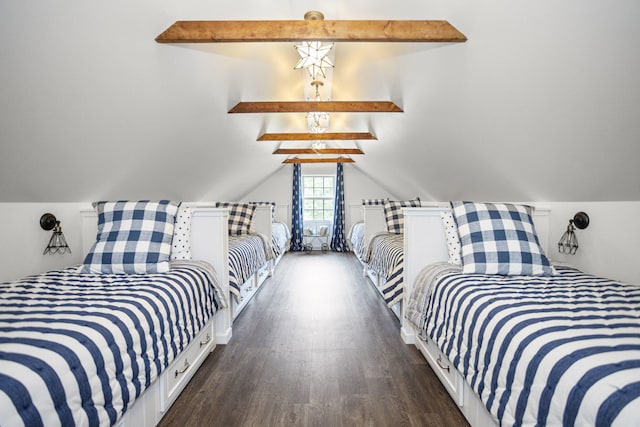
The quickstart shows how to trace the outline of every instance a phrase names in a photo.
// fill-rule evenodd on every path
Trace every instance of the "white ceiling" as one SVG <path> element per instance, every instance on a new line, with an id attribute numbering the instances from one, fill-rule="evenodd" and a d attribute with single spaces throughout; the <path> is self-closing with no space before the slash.
<path id="1" fill-rule="evenodd" d="M 117 198 L 174 198 L 184 200 L 231 200 L 241 197 L 282 167 L 283 157 L 270 155 L 278 143 L 255 142 L 262 132 L 304 132 L 305 115 L 228 115 L 227 110 L 240 101 L 303 100 L 303 70 L 292 70 L 298 56 L 290 43 L 168 45 L 155 43 L 154 38 L 176 20 L 219 19 L 301 19 L 307 10 L 321 10 L 327 19 L 447 19 L 469 38 L 465 44 L 383 44 L 343 43 L 336 45 L 332 89 L 332 100 L 393 100 L 406 111 L 399 114 L 333 114 L 330 131 L 372 131 L 380 140 L 356 143 L 367 153 L 353 166 L 398 196 L 442 200 L 459 199 L 561 201 L 640 200 L 640 4 L 637 0 L 487 1 L 278 1 L 229 2 L 149 0 L 94 2 L 84 0 L 0 1 L 0 202 L 86 201 Z"/>

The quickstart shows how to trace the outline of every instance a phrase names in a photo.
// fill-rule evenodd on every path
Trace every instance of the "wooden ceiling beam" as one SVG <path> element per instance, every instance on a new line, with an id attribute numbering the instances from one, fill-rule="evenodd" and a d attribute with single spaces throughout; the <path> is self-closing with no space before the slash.
<path id="1" fill-rule="evenodd" d="M 369 132 L 324 132 L 322 133 L 266 133 L 260 136 L 256 141 L 302 141 L 325 140 L 377 140 L 376 136 Z"/>
<path id="2" fill-rule="evenodd" d="M 231 42 L 287 42 L 310 41 L 343 42 L 465 42 L 467 37 L 445 20 L 264 20 L 246 20 L 244 21 L 177 21 L 154 39 L 159 43 L 208 43 Z"/>
<path id="3" fill-rule="evenodd" d="M 357 148 L 325 148 L 321 149 L 307 148 L 280 148 L 275 150 L 272 154 L 283 154 L 287 155 L 298 154 L 332 154 L 363 155 L 364 153 L 363 151 Z"/>
<path id="4" fill-rule="evenodd" d="M 355 163 L 354 159 L 343 157 L 339 157 L 337 158 L 295 158 L 285 159 L 282 163 L 288 164 L 289 163 Z"/>
<path id="5" fill-rule="evenodd" d="M 392 102 L 388 101 L 288 101 L 267 101 L 265 102 L 240 102 L 229 111 L 229 113 L 297 113 L 320 112 L 336 113 L 341 112 L 353 112 L 376 113 L 381 112 L 392 113 L 403 112 L 402 109 Z"/>

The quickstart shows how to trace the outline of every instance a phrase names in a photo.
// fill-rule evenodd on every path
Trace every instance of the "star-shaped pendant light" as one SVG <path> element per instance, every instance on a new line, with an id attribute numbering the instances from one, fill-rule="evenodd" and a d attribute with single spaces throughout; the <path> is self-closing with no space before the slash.
<path id="1" fill-rule="evenodd" d="M 329 52 L 333 47 L 335 43 L 324 44 L 320 41 L 306 41 L 301 44 L 294 45 L 301 57 L 294 69 L 306 68 L 311 78 L 315 80 L 320 73 L 326 79 L 324 68 L 331 68 L 334 66 L 328 56 Z"/>

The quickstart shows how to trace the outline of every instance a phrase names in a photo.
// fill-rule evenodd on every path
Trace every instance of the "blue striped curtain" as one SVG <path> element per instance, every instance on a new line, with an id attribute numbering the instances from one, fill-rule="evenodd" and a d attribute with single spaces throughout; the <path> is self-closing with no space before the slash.
<path id="1" fill-rule="evenodd" d="M 291 251 L 301 251 L 304 249 L 303 234 L 303 214 L 302 191 L 301 164 L 293 164 L 292 204 L 292 224 L 290 248 Z"/>
<path id="2" fill-rule="evenodd" d="M 330 246 L 331 250 L 335 252 L 345 252 L 349 251 L 345 236 L 345 225 L 344 221 L 345 217 L 344 193 L 343 163 L 337 163 L 336 182 L 334 209 L 333 231 Z"/>

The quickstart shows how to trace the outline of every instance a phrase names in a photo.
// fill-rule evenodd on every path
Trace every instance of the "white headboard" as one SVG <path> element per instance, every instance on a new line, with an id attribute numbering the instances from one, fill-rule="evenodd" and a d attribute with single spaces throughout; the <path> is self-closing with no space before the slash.
<path id="1" fill-rule="evenodd" d="M 385 217 L 384 206 L 380 205 L 362 205 L 364 224 L 364 233 L 363 244 L 365 248 L 369 243 L 376 234 L 387 232 L 386 218 Z"/>
<path id="2" fill-rule="evenodd" d="M 350 204 L 349 207 L 349 214 L 350 224 L 354 224 L 358 222 L 363 221 L 363 205 L 359 204 Z"/>
<path id="3" fill-rule="evenodd" d="M 290 205 L 288 204 L 280 205 L 282 204 L 277 204 L 275 208 L 275 215 L 276 219 L 278 222 L 282 222 L 286 224 L 290 224 L 291 223 L 290 219 L 291 211 Z"/>

